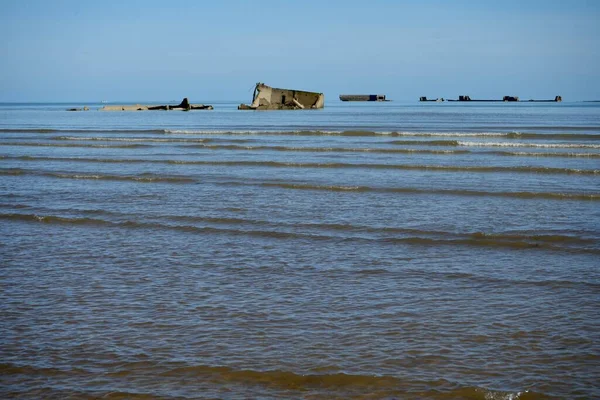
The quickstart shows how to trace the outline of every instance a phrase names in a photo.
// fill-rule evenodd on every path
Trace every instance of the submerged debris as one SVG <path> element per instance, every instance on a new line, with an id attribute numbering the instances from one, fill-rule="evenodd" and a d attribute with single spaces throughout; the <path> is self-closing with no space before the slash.
<path id="1" fill-rule="evenodd" d="M 179 105 L 142 105 L 138 104 L 134 105 L 108 105 L 101 108 L 100 111 L 135 111 L 158 110 L 177 110 L 181 111 L 198 110 L 213 110 L 213 105 L 195 104 L 190 104 L 186 96 Z"/>

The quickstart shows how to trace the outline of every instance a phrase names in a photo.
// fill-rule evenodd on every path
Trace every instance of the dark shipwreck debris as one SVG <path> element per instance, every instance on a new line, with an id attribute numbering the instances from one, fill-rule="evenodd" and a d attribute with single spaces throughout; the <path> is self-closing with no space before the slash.
<path id="1" fill-rule="evenodd" d="M 134 105 L 108 105 L 101 108 L 100 107 L 100 111 L 136 111 L 159 110 L 177 110 L 181 111 L 200 110 L 213 110 L 213 105 L 195 104 L 190 104 L 186 96 L 179 105 L 142 105 L 138 104 Z"/>
<path id="2" fill-rule="evenodd" d="M 419 98 L 420 103 L 421 102 L 441 102 L 445 101 L 444 98 L 428 99 L 427 97 L 423 96 Z"/>
<path id="3" fill-rule="evenodd" d="M 462 95 L 457 99 L 449 99 L 446 101 L 455 102 L 514 102 L 523 102 L 523 100 L 519 100 L 519 96 L 505 96 L 501 99 L 472 99 L 467 95 Z M 562 102 L 562 96 L 556 96 L 552 101 L 552 99 L 548 100 L 528 100 L 528 102 Z M 426 100 L 422 100 L 423 96 L 419 101 L 428 101 Z"/>
<path id="4" fill-rule="evenodd" d="M 376 101 L 380 102 L 385 101 L 389 101 L 391 100 L 386 100 L 386 96 L 385 95 L 377 94 L 370 94 L 368 95 L 340 95 L 339 97 L 341 101 Z"/>

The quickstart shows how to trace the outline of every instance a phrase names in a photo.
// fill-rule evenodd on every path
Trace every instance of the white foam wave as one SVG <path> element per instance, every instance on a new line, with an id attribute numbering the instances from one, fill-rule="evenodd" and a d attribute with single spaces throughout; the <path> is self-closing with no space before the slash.
<path id="1" fill-rule="evenodd" d="M 104 177 L 100 175 L 80 175 L 82 174 L 68 175 L 62 174 L 57 176 L 62 177 L 76 179 L 101 179 Z"/>
<path id="2" fill-rule="evenodd" d="M 133 138 L 119 137 L 121 138 L 113 137 L 83 137 L 65 136 L 61 136 L 56 138 L 58 140 L 69 140 L 92 141 L 106 141 L 129 142 L 176 142 L 197 143 L 201 143 L 206 141 L 206 139 L 178 139 L 144 138 Z"/>
<path id="3" fill-rule="evenodd" d="M 389 132 L 389 134 L 400 136 L 428 137 L 505 137 L 511 135 L 507 133 L 491 132 Z"/>
<path id="4" fill-rule="evenodd" d="M 592 158 L 599 157 L 600 154 L 596 153 L 572 153 L 568 152 L 562 153 L 557 153 L 535 152 L 524 152 L 517 151 L 513 152 L 499 153 L 502 154 L 518 156 L 534 156 L 541 157 L 545 156 L 564 157 L 575 157 Z"/>
<path id="5" fill-rule="evenodd" d="M 266 133 L 270 132 L 263 131 L 241 130 L 243 131 L 227 130 L 179 130 L 165 129 L 163 133 L 170 134 L 229 134 L 233 133 L 236 134 L 251 134 Z"/>
<path id="6" fill-rule="evenodd" d="M 326 135 L 341 135 L 345 133 L 359 132 L 370 133 L 378 135 L 417 137 L 503 137 L 519 134 L 514 132 L 510 133 L 490 132 L 422 132 L 400 131 L 379 131 L 375 132 L 357 129 L 341 130 L 301 129 L 282 131 L 248 130 L 191 130 L 165 129 L 163 133 L 170 134 L 279 134 L 291 134 L 308 133 Z"/>
<path id="7" fill-rule="evenodd" d="M 479 147 L 521 147 L 544 148 L 583 148 L 600 149 L 600 145 L 594 144 L 581 144 L 559 143 L 549 143 L 545 144 L 541 143 L 534 143 L 512 142 L 480 142 L 458 141 L 458 146 Z"/>

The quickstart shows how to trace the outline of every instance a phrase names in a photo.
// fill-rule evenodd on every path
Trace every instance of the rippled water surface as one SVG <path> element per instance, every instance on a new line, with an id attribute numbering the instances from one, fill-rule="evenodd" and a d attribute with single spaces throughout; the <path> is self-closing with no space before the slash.
<path id="1" fill-rule="evenodd" d="M 2 398 L 329 399 L 587 399 L 600 397 L 600 106 L 592 103 L 429 104 L 332 102 L 324 110 L 264 112 L 237 111 L 234 103 L 216 103 L 214 111 L 99 112 L 97 104 L 86 112 L 67 112 L 68 104 L 0 104 L 0 394 Z"/>

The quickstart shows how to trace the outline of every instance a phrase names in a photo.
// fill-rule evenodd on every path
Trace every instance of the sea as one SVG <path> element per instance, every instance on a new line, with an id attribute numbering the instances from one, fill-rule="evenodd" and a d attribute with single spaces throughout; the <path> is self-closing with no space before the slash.
<path id="1" fill-rule="evenodd" d="M 213 111 L 102 112 L 100 103 L 0 103 L 0 398 L 24 399 L 427 399 L 515 400 L 600 398 L 600 103 L 423 103 L 415 102 L 347 103 L 329 100 L 323 110 L 237 111 L 239 102 L 209 102 Z M 74 112 L 66 109 L 85 106 L 91 110 Z"/>

